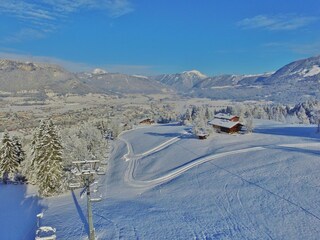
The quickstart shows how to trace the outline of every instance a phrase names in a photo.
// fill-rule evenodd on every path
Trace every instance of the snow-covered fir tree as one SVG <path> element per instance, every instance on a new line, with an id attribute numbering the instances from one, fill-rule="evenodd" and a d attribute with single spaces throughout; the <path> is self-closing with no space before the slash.
<path id="1" fill-rule="evenodd" d="M 41 120 L 38 128 L 35 129 L 31 143 L 31 161 L 29 161 L 29 163 L 27 167 L 27 176 L 30 183 L 35 184 L 37 183 L 37 177 L 38 161 L 39 159 L 38 154 L 40 153 L 41 147 L 41 140 L 46 130 L 46 122 L 45 120 Z"/>
<path id="2" fill-rule="evenodd" d="M 189 121 L 191 120 L 191 115 L 189 109 L 187 109 L 185 115 L 184 116 L 184 120 Z"/>
<path id="3" fill-rule="evenodd" d="M 212 115 L 208 107 L 207 108 L 206 106 L 204 115 L 207 122 L 208 121 L 212 118 Z"/>
<path id="4" fill-rule="evenodd" d="M 56 129 L 51 120 L 50 120 L 45 124 L 41 124 L 40 130 L 37 134 L 36 144 L 34 153 L 33 163 L 32 165 L 36 174 L 36 181 L 39 187 L 39 192 L 41 196 L 51 196 L 61 191 L 62 190 L 63 178 L 62 179 L 63 171 L 63 166 L 62 149 L 61 141 L 56 130 Z"/>
<path id="5" fill-rule="evenodd" d="M 194 106 L 193 105 L 191 112 L 191 118 L 193 122 L 195 119 L 196 119 L 199 112 L 199 111 L 198 107 Z"/>
<path id="6" fill-rule="evenodd" d="M 16 158 L 19 164 L 21 164 L 25 159 L 25 152 L 22 147 L 22 145 L 19 138 L 17 136 L 13 136 L 12 140 L 14 145 L 15 150 Z"/>
<path id="7" fill-rule="evenodd" d="M 8 133 L 9 132 L 5 132 L 2 139 L 2 144 L 0 150 L 0 173 L 3 179 L 3 182 L 6 183 L 8 179 L 13 178 L 15 174 L 19 171 L 19 164 L 16 157 L 15 147 Z"/>

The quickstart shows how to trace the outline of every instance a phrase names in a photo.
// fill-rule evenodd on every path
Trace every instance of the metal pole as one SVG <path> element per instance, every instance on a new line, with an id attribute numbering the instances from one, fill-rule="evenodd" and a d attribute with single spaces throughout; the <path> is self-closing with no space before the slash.
<path id="1" fill-rule="evenodd" d="M 93 223 L 92 212 L 91 204 L 90 189 L 90 183 L 89 178 L 88 176 L 86 180 L 87 188 L 87 211 L 88 217 L 89 233 L 89 240 L 95 240 L 95 235 Z"/>

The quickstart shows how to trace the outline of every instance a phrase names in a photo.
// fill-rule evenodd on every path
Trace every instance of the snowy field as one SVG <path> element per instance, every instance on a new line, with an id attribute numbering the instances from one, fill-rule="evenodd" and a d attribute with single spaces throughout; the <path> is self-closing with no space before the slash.
<path id="1" fill-rule="evenodd" d="M 203 141 L 193 138 L 188 128 L 176 125 L 157 125 L 123 133 L 114 145 L 107 175 L 99 180 L 99 193 L 103 198 L 102 202 L 93 204 L 93 217 L 98 239 L 316 239 L 320 239 L 320 136 L 315 134 L 316 126 L 298 125 L 285 125 L 273 122 L 256 122 L 255 133 L 234 135 L 220 134 Z M 58 239 L 87 239 L 86 198 L 79 198 L 79 191 L 39 202 L 33 198 L 22 199 L 24 192 L 17 197 L 21 203 L 18 210 L 23 212 L 24 218 L 12 225 L 16 220 L 4 205 L 15 205 L 3 197 L 16 185 L 4 189 L 0 187 L 1 224 L 0 233 L 2 239 L 32 239 L 27 233 L 31 228 L 24 225 L 33 220 L 28 212 L 44 211 L 43 225 L 49 225 L 56 228 Z M 8 234 L 21 226 L 25 228 L 19 230 L 24 238 Z"/>

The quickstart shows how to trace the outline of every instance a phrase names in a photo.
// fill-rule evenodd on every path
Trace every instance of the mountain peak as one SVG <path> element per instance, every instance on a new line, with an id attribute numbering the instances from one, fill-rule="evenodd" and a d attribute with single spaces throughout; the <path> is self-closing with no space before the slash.
<path id="1" fill-rule="evenodd" d="M 207 76 L 199 71 L 197 70 L 192 70 L 190 71 L 186 71 L 182 72 L 182 74 L 190 76 L 196 76 L 200 78 L 207 78 Z"/>
<path id="2" fill-rule="evenodd" d="M 29 62 L 23 62 L 10 60 L 4 59 L 2 60 L 0 60 L 0 70 L 7 70 L 11 71 L 17 69 L 24 71 L 31 71 L 35 70 L 38 66 L 36 64 Z"/>
<path id="3" fill-rule="evenodd" d="M 98 68 L 97 68 L 93 70 L 92 73 L 92 74 L 97 75 L 101 75 L 109 73 L 108 72 L 102 69 Z"/>

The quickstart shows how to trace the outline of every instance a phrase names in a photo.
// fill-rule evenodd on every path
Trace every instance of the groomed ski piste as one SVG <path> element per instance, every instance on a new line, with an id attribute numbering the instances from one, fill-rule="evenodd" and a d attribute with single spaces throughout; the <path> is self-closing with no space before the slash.
<path id="1" fill-rule="evenodd" d="M 197 140 L 190 132 L 190 128 L 175 124 L 161 125 L 139 128 L 122 133 L 118 140 L 114 142 L 113 149 L 108 166 L 107 175 L 100 177 L 97 194 L 102 195 L 103 201 L 93 204 L 93 217 L 97 239 L 314 239 L 320 239 L 320 135 L 315 133 L 317 127 L 306 125 L 287 125 L 269 121 L 257 121 L 254 133 L 248 134 L 218 134 L 206 140 Z M 56 228 L 57 239 L 87 239 L 86 199 L 79 196 L 80 191 L 74 191 L 61 196 L 35 202 L 36 206 L 28 205 L 30 212 L 42 211 L 45 215 L 40 224 Z M 33 239 L 27 233 L 20 230 L 14 233 L 17 226 L 12 216 L 8 216 L 6 223 L 11 229 L 0 228 L 1 239 Z M 0 200 L 2 213 L 7 211 L 1 202 L 5 200 Z M 1 225 L 5 220 L 1 213 Z"/>

